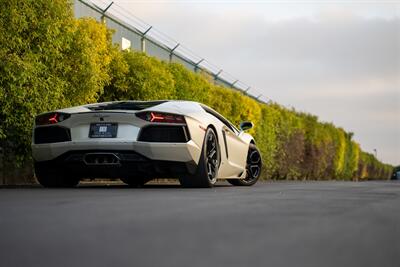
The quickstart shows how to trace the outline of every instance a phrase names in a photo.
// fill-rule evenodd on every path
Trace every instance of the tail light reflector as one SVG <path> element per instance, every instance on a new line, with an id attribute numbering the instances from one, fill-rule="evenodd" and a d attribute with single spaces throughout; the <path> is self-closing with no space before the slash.
<path id="1" fill-rule="evenodd" d="M 42 114 L 37 116 L 35 119 L 36 126 L 37 125 L 46 125 L 55 124 L 63 121 L 69 118 L 70 116 L 70 114 L 56 112 L 52 112 L 50 113 Z"/>
<path id="2" fill-rule="evenodd" d="M 149 122 L 166 123 L 185 123 L 185 119 L 184 116 L 175 114 L 156 112 L 139 112 L 141 113 L 136 113 L 136 116 L 144 120 Z"/>

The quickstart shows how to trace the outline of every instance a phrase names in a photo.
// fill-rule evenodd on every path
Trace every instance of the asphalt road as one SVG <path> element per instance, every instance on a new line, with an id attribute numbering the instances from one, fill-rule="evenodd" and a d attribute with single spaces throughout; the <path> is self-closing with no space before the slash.
<path id="1" fill-rule="evenodd" d="M 124 186 L 85 186 L 75 189 L 48 189 L 36 188 L 0 189 L 0 267 L 21 266 L 59 267 L 64 266 L 169 266 L 173 267 L 236 266 L 372 266 L 377 267 L 400 266 L 400 182 L 272 182 L 259 184 L 249 188 L 241 188 L 224 185 L 211 189 L 182 189 L 177 186 L 150 186 L 140 189 L 131 189 Z"/>

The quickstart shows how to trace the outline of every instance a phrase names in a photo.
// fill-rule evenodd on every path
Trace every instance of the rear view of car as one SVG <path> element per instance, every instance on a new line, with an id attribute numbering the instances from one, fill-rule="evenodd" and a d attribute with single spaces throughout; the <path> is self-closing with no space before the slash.
<path id="1" fill-rule="evenodd" d="M 220 114 L 208 107 L 195 102 L 185 101 L 119 101 L 86 105 L 58 110 L 38 115 L 35 120 L 32 142 L 32 152 L 36 176 L 39 183 L 46 187 L 74 187 L 84 178 L 119 178 L 129 186 L 139 186 L 155 178 L 178 178 L 184 187 L 212 187 L 218 179 L 226 179 L 234 185 L 252 185 L 257 181 L 261 170 L 261 156 L 251 135 L 243 132 L 253 126 L 251 122 L 242 123 L 239 130 Z"/>
<path id="2" fill-rule="evenodd" d="M 187 172 L 193 167 L 193 156 L 199 153 L 199 149 L 190 139 L 185 116 L 156 111 L 148 112 L 143 110 L 155 107 L 166 102 L 158 101 L 156 102 L 120 102 L 106 103 L 68 109 L 42 114 L 36 117 L 35 123 L 32 148 L 36 174 L 39 182 L 45 186 L 72 186 L 77 184 L 82 177 L 89 178 L 105 177 L 110 178 L 122 178 L 128 181 L 143 183 L 152 177 L 168 177 Z M 173 143 L 173 151 L 170 150 Z"/>

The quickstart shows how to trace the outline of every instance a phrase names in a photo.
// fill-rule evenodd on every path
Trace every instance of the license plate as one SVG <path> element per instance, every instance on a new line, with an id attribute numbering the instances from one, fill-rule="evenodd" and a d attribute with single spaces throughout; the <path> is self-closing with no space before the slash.
<path id="1" fill-rule="evenodd" d="M 92 123 L 90 126 L 89 137 L 92 138 L 115 138 L 117 135 L 117 129 L 118 125 L 115 123 Z"/>

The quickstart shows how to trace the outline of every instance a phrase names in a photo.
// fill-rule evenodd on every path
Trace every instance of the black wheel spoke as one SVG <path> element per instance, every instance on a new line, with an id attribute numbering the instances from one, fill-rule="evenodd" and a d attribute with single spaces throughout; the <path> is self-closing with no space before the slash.
<path id="1" fill-rule="evenodd" d="M 214 148 L 209 152 L 208 157 L 209 158 L 213 158 L 214 157 L 216 153 L 216 149 Z"/>
<path id="2" fill-rule="evenodd" d="M 218 167 L 219 162 L 218 155 L 217 145 L 216 141 L 216 137 L 212 133 L 207 136 L 206 151 L 206 162 L 207 172 L 208 178 L 212 181 L 215 179 Z"/>
<path id="3" fill-rule="evenodd" d="M 258 151 L 256 150 L 251 150 L 249 153 L 247 163 L 247 168 L 246 166 L 247 172 L 247 176 L 245 180 L 245 181 L 250 182 L 257 179 L 260 174 L 261 170 L 261 166 L 262 162 L 261 161 L 261 157 Z"/>
<path id="4" fill-rule="evenodd" d="M 217 180 L 218 172 L 221 160 L 220 157 L 220 150 L 217 137 L 215 132 L 212 128 L 208 128 L 206 131 L 202 148 L 200 159 L 197 165 L 197 169 L 195 173 L 191 174 L 187 174 L 184 176 L 179 178 L 181 184 L 185 187 L 211 187 L 215 184 Z"/>
<path id="5" fill-rule="evenodd" d="M 246 169 L 245 173 L 246 175 L 244 179 L 227 179 L 228 182 L 233 185 L 238 186 L 251 186 L 255 184 L 258 180 L 261 174 L 262 170 L 262 162 L 261 155 L 256 145 L 251 143 L 249 146 L 249 148 L 247 156 Z"/>

